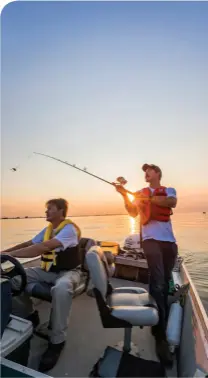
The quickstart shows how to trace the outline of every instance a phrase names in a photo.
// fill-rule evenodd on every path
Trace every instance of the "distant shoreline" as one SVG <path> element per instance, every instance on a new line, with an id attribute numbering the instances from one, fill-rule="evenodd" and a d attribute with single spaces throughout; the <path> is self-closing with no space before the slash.
<path id="1" fill-rule="evenodd" d="M 97 217 L 114 216 L 124 216 L 124 215 L 128 216 L 128 214 L 126 213 L 115 213 L 113 214 L 100 214 L 94 215 L 96 214 L 82 215 L 73 215 L 67 216 L 67 218 L 71 218 L 86 217 Z M 0 219 L 3 220 L 14 220 L 31 219 L 46 219 L 45 216 L 33 216 L 35 217 L 30 216 L 26 216 L 24 217 L 1 217 Z M 207 215 L 207 211 L 197 210 L 199 211 L 194 210 L 196 211 L 180 211 L 176 213 L 197 213 L 205 215 Z"/>
<path id="2" fill-rule="evenodd" d="M 97 217 L 102 216 L 112 216 L 129 215 L 127 214 L 99 214 L 97 215 L 92 214 L 88 215 L 79 215 L 69 216 L 66 218 L 85 217 L 92 217 L 92 216 L 94 217 L 99 216 Z M 43 216 L 39 216 L 31 217 L 27 216 L 25 217 L 4 217 L 0 218 L 2 220 L 12 220 L 10 219 L 14 220 L 29 219 L 45 219 L 45 217 Z"/>

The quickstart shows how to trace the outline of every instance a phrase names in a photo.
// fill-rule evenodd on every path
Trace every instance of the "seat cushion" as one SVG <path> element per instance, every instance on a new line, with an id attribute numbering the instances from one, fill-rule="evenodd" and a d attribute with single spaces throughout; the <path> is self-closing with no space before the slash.
<path id="1" fill-rule="evenodd" d="M 113 289 L 114 293 L 135 293 L 139 294 L 143 293 L 147 293 L 147 290 L 143 288 L 134 286 L 132 287 L 128 286 L 130 287 L 120 287 Z"/>
<path id="2" fill-rule="evenodd" d="M 111 315 L 116 318 L 119 319 L 124 320 L 128 322 L 133 326 L 153 326 L 157 324 L 159 320 L 159 318 L 158 311 L 154 308 L 147 307 L 141 306 L 140 307 L 136 306 L 123 306 L 121 307 L 113 307 L 112 310 Z"/>
<path id="3" fill-rule="evenodd" d="M 156 302 L 154 300 L 147 292 L 139 294 L 135 293 L 121 293 L 113 292 L 108 298 L 108 304 L 110 307 L 123 306 L 148 306 L 157 308 Z"/>

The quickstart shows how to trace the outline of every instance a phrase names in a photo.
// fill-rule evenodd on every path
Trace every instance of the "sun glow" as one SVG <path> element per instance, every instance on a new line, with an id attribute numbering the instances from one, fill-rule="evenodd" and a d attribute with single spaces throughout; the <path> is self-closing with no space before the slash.
<path id="1" fill-rule="evenodd" d="M 134 195 L 127 193 L 127 195 L 130 201 L 133 202 L 134 198 L 135 199 Z"/>
<path id="2" fill-rule="evenodd" d="M 135 234 L 138 233 L 137 221 L 136 218 L 130 217 L 129 216 L 130 224 L 130 230 L 131 234 Z"/>

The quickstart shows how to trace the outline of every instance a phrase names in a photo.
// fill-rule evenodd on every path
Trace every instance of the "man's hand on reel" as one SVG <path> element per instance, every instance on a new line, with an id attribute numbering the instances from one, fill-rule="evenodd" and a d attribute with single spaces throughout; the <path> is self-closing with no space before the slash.
<path id="1" fill-rule="evenodd" d="M 117 192 L 119 192 L 122 196 L 126 196 L 127 192 L 125 188 L 124 189 L 124 185 L 126 185 L 127 181 L 124 177 L 120 176 L 116 179 L 116 182 L 113 182 L 113 184 L 115 187 Z"/>
<path id="2" fill-rule="evenodd" d="M 126 189 L 120 184 L 118 183 L 113 183 L 113 185 L 115 186 L 117 193 L 118 191 L 121 195 L 125 196 L 127 193 Z"/>

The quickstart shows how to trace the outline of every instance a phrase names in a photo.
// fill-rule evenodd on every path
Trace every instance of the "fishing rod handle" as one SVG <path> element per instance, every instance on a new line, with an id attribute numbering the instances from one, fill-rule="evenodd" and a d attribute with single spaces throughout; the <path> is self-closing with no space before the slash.
<path id="1" fill-rule="evenodd" d="M 126 194 L 130 194 L 134 196 L 135 196 L 136 193 L 134 193 L 124 188 L 123 185 L 122 185 L 119 183 L 114 182 L 112 183 L 111 183 L 115 188 L 118 187 L 118 186 L 123 188 Z"/>

